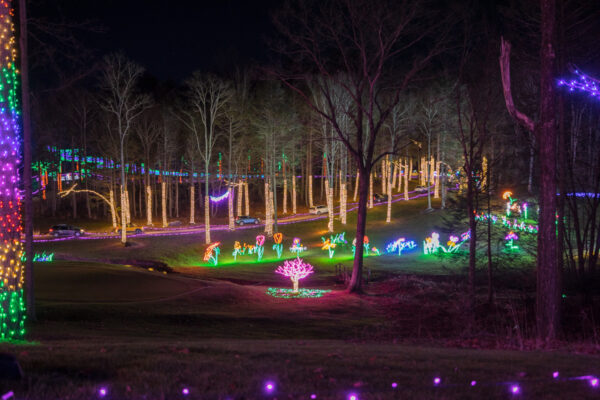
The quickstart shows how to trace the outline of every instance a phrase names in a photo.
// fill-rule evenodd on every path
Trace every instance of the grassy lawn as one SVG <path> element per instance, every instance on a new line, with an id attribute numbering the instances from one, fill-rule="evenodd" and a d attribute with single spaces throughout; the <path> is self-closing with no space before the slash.
<path id="1" fill-rule="evenodd" d="M 270 239 L 265 243 L 265 258 L 260 262 L 247 255 L 234 262 L 231 253 L 235 240 L 252 244 L 260 229 L 213 232 L 213 240 L 223 242 L 220 263 L 216 268 L 203 262 L 203 234 L 165 237 L 135 237 L 132 247 L 123 248 L 116 240 L 68 241 L 36 244 L 36 251 L 55 252 L 59 261 L 35 264 L 35 278 L 38 321 L 30 324 L 27 344 L 2 344 L 2 350 L 16 355 L 27 376 L 22 382 L 2 382 L 2 390 L 14 390 L 18 399 L 95 399 L 100 386 L 108 388 L 110 399 L 182 399 L 181 389 L 188 388 L 192 399 L 308 399 L 315 393 L 318 399 L 346 399 L 351 391 L 363 399 L 455 399 L 510 398 L 509 384 L 519 382 L 524 398 L 596 398 L 597 392 L 584 380 L 552 380 L 551 373 L 558 370 L 563 378 L 600 373 L 600 361 L 597 357 L 561 352 L 520 352 L 494 349 L 493 338 L 480 345 L 470 339 L 469 349 L 452 348 L 454 343 L 461 347 L 464 327 L 464 262 L 422 255 L 421 240 L 439 225 L 442 212 L 423 214 L 425 200 L 394 204 L 394 224 L 384 224 L 385 206 L 369 211 L 368 233 L 372 244 L 383 250 L 387 243 L 400 237 L 416 241 L 420 248 L 399 257 L 395 255 L 368 256 L 364 265 L 372 271 L 366 295 L 348 295 L 335 273 L 336 263 L 351 267 L 351 245 L 331 259 L 319 248 L 326 220 L 283 225 L 285 257 L 294 256 L 287 250 L 293 237 L 298 236 L 308 248 L 303 257 L 315 266 L 315 273 L 302 281 L 300 287 L 330 289 L 330 293 L 319 299 L 278 299 L 265 294 L 268 287 L 291 287 L 291 281 L 272 272 L 282 261 L 275 258 Z M 528 282 L 513 283 L 512 274 L 521 274 L 526 280 L 532 275 L 518 267 L 503 269 L 502 280 L 520 288 Z M 167 272 L 130 265 L 129 261 L 162 261 L 173 269 Z M 261 389 L 267 379 L 276 384 L 278 395 L 265 396 Z M 347 241 L 352 242 L 354 221 L 351 214 L 346 231 Z M 442 385 L 433 387 L 433 377 L 442 377 Z"/>

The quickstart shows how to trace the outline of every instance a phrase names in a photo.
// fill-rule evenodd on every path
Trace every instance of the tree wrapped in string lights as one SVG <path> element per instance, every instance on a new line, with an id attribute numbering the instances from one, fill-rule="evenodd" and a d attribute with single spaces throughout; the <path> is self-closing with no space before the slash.
<path id="1" fill-rule="evenodd" d="M 19 188 L 19 171 L 21 150 L 20 139 L 18 92 L 18 71 L 15 63 L 17 55 L 15 31 L 13 20 L 14 13 L 11 0 L 0 1 L 0 61 L 1 65 L 0 86 L 0 117 L 1 121 L 0 158 L 2 166 L 0 170 L 0 266 L 0 340 L 22 339 L 24 335 L 25 307 L 23 292 L 24 280 L 24 271 L 22 262 L 23 248 L 20 238 L 22 232 L 21 215 L 21 196 Z"/>
<path id="2" fill-rule="evenodd" d="M 284 261 L 284 265 L 278 267 L 275 273 L 288 277 L 292 280 L 293 286 L 293 292 L 298 292 L 299 288 L 298 289 L 299 280 L 305 278 L 309 275 L 313 273 L 313 266 L 305 262 L 301 259 L 297 258 L 296 259 L 288 260 Z"/>

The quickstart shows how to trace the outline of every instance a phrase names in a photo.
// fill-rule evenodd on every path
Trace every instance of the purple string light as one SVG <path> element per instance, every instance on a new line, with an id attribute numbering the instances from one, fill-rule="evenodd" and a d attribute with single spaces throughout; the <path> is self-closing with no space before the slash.
<path id="1" fill-rule="evenodd" d="M 592 97 L 596 97 L 600 96 L 600 82 L 595 79 L 590 77 L 576 68 L 574 72 L 578 78 L 569 80 L 563 79 L 558 79 L 558 86 L 564 86 L 568 87 L 571 92 L 575 91 L 575 90 L 587 93 L 589 93 Z"/>

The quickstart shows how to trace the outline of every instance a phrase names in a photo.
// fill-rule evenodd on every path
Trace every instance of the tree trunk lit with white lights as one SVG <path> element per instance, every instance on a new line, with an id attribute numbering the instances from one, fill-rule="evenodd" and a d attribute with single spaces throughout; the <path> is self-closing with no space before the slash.
<path id="1" fill-rule="evenodd" d="M 146 222 L 148 226 L 152 226 L 153 225 L 152 214 L 152 189 L 150 184 L 146 184 L 146 212 L 147 222 Z"/>
<path id="2" fill-rule="evenodd" d="M 168 226 L 167 215 L 167 202 L 166 183 L 163 175 L 163 178 L 161 182 L 161 205 L 162 223 L 163 227 L 167 227 Z"/>
<path id="3" fill-rule="evenodd" d="M 228 190 L 228 227 L 231 231 L 235 230 L 234 215 L 234 198 L 233 200 L 234 194 L 233 187 L 229 185 Z"/>

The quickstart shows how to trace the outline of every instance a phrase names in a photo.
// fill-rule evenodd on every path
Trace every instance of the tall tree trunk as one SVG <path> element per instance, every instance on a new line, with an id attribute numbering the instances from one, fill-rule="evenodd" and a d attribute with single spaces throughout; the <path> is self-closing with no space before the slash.
<path id="1" fill-rule="evenodd" d="M 357 212 L 356 245 L 356 250 L 354 256 L 353 269 L 348 291 L 352 293 L 360 293 L 362 289 L 363 251 L 363 245 L 366 227 L 367 209 L 367 199 L 371 179 L 361 179 L 359 182 L 359 200 Z M 370 176 L 370 172 L 366 169 L 359 169 L 360 173 L 366 177 Z"/>
<path id="2" fill-rule="evenodd" d="M 333 187 L 331 187 L 329 179 L 325 179 L 325 189 L 327 192 L 326 197 L 328 212 L 328 232 L 333 232 L 334 230 L 334 221 L 333 202 L 334 200 Z"/>
<path id="3" fill-rule="evenodd" d="M 147 223 L 148 227 L 153 225 L 152 216 L 152 188 L 150 184 L 146 184 L 146 211 Z"/>
<path id="4" fill-rule="evenodd" d="M 120 186 L 120 194 L 121 216 L 121 243 L 126 246 L 127 238 L 126 234 L 127 216 L 127 209 L 125 191 L 123 183 L 122 185 L 123 179 Z"/>
<path id="5" fill-rule="evenodd" d="M 369 189 L 368 193 L 369 197 L 369 208 L 373 208 L 374 207 L 373 190 L 373 182 L 374 178 L 373 176 L 373 172 L 371 172 L 368 179 L 369 183 Z"/>
<path id="6" fill-rule="evenodd" d="M 404 167 L 405 171 L 404 178 L 404 200 L 407 201 L 409 200 L 409 186 L 408 184 L 410 177 L 411 170 L 408 163 L 408 160 L 406 160 L 406 163 Z"/>
<path id="7" fill-rule="evenodd" d="M 308 184 L 309 202 L 309 207 L 314 207 L 313 194 L 313 177 L 314 176 L 310 175 L 308 177 Z"/>
<path id="8" fill-rule="evenodd" d="M 76 193 L 72 193 L 72 217 L 73 219 L 77 219 L 77 208 Z"/>
<path id="9" fill-rule="evenodd" d="M 175 214 L 176 218 L 179 218 L 179 179 L 176 178 L 175 183 Z"/>
<path id="10" fill-rule="evenodd" d="M 163 175 L 163 179 L 161 181 L 161 207 L 162 223 L 163 227 L 168 227 L 167 214 L 167 181 L 166 183 L 165 178 Z"/>
<path id="11" fill-rule="evenodd" d="M 476 259 L 476 247 L 477 235 L 475 215 L 476 210 L 475 207 L 475 197 L 476 195 L 473 183 L 473 179 L 471 179 L 471 171 L 466 171 L 468 177 L 467 180 L 467 209 L 470 233 L 471 237 L 469 243 L 468 279 L 468 305 L 471 318 L 474 316 L 476 297 L 475 299 L 475 281 Z"/>
<path id="12" fill-rule="evenodd" d="M 208 162 L 205 162 L 205 186 L 204 205 L 205 227 L 205 244 L 211 244 L 210 225 L 210 208 L 209 185 L 209 166 Z"/>
<path id="13" fill-rule="evenodd" d="M 264 232 L 269 236 L 273 236 L 273 224 L 271 206 L 271 200 L 270 187 L 267 176 L 265 178 L 264 186 L 265 210 L 265 227 Z"/>
<path id="14" fill-rule="evenodd" d="M 357 200 L 358 191 L 359 183 L 359 179 L 360 173 L 357 171 L 355 182 L 354 189 L 353 201 L 356 202 Z"/>
<path id="15" fill-rule="evenodd" d="M 190 185 L 190 215 L 189 224 L 194 226 L 195 222 L 195 185 L 193 181 L 193 179 Z"/>
<path id="16" fill-rule="evenodd" d="M 244 191 L 244 184 L 243 180 L 239 179 L 236 186 L 237 190 L 237 214 L 238 216 L 242 215 L 242 203 Z"/>
<path id="17" fill-rule="evenodd" d="M 296 180 L 295 171 L 292 171 L 292 214 L 297 214 L 297 199 L 296 184 Z"/>
<path id="18" fill-rule="evenodd" d="M 538 126 L 537 138 L 540 163 L 540 213 L 537 258 L 537 290 L 536 319 L 538 331 L 538 337 L 546 342 L 550 342 L 556 339 L 560 323 L 560 271 L 558 270 L 555 220 L 556 206 L 556 130 L 555 97 L 554 91 L 555 67 L 555 0 L 541 0 L 541 33 L 540 104 L 540 120 Z"/>
<path id="19" fill-rule="evenodd" d="M 387 165 L 387 172 L 388 176 L 387 183 L 387 208 L 386 223 L 391 223 L 391 219 L 392 199 L 392 180 L 389 179 L 389 175 L 391 174 L 392 163 L 388 160 Z"/>
<path id="20" fill-rule="evenodd" d="M 231 231 L 235 230 L 234 215 L 234 193 L 233 188 L 232 186 L 228 186 L 228 227 L 230 231 Z"/>
<path id="21" fill-rule="evenodd" d="M 29 87 L 28 46 L 28 31 L 26 5 L 26 0 L 19 0 L 19 16 L 20 38 L 19 36 L 20 58 L 21 98 L 22 102 L 23 134 L 23 171 L 25 227 L 25 252 L 26 256 L 25 265 L 25 281 L 26 305 L 27 315 L 32 321 L 36 321 L 33 258 L 33 221 L 34 215 L 33 211 L 32 190 L 32 152 L 31 111 Z M 7 36 L 4 40 L 8 40 Z"/>
<path id="22" fill-rule="evenodd" d="M 110 208 L 112 223 L 114 229 L 118 228 L 117 227 L 117 219 L 115 203 L 115 197 L 113 188 L 111 187 L 109 191 L 110 204 Z"/>
<path id="23" fill-rule="evenodd" d="M 244 190 L 245 210 L 245 215 L 249 216 L 250 214 L 249 192 L 249 186 L 248 179 L 246 179 L 244 185 Z"/>

